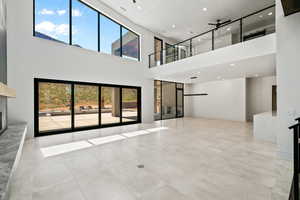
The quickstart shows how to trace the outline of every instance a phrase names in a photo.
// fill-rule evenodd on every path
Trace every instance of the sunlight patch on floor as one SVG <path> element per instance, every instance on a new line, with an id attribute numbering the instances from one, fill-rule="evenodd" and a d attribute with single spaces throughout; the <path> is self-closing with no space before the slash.
<path id="1" fill-rule="evenodd" d="M 42 148 L 41 147 L 41 151 L 44 157 L 49 157 L 66 153 L 78 150 L 87 148 L 92 147 L 92 144 L 91 144 L 86 141 L 78 141 L 80 142 L 75 142 L 58 145 Z"/>
<path id="2" fill-rule="evenodd" d="M 165 127 L 159 127 L 157 128 L 153 128 L 137 131 L 129 132 L 121 134 L 104 137 L 95 138 L 83 141 L 74 142 L 63 144 L 57 145 L 41 148 L 41 151 L 44 157 L 49 157 L 58 155 L 74 151 L 92 147 L 94 146 L 101 145 L 114 142 L 128 139 L 134 137 L 136 137 L 153 133 L 163 130 L 167 130 L 169 128 Z"/>
<path id="3" fill-rule="evenodd" d="M 89 142 L 94 145 L 99 145 L 113 142 L 122 140 L 126 139 L 126 137 L 119 135 L 114 135 L 112 136 L 102 137 L 88 140 L 88 142 Z"/>

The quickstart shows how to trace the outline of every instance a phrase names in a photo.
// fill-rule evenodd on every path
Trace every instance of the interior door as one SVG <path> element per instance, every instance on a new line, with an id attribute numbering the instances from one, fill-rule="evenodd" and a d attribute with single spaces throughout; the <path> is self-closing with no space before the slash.
<path id="1" fill-rule="evenodd" d="M 185 116 L 184 115 L 184 100 L 183 89 L 181 89 L 177 88 L 176 91 L 177 104 L 176 105 L 176 113 L 178 114 L 176 114 L 178 118 L 181 117 Z"/>
<path id="2" fill-rule="evenodd" d="M 155 56 L 155 60 L 156 66 L 161 65 L 163 62 L 163 58 L 162 54 L 163 56 L 162 50 L 163 52 L 163 40 L 160 39 L 155 37 L 154 40 L 154 44 Z"/>

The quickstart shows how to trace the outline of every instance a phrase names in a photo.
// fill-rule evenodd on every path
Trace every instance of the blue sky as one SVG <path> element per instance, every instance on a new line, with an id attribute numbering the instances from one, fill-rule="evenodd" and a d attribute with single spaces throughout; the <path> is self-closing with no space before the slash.
<path id="1" fill-rule="evenodd" d="M 35 13 L 35 30 L 42 33 L 64 42 L 69 43 L 69 0 L 36 0 L 35 3 L 36 10 Z M 73 32 L 73 44 L 77 44 L 85 48 L 97 51 L 98 24 L 97 17 L 97 12 L 93 10 L 76 0 L 73 0 L 72 10 Z M 119 39 L 120 34 L 120 30 L 119 25 L 114 23 L 106 17 L 101 16 L 100 21 L 101 33 L 100 31 L 101 37 L 100 43 L 101 45 L 101 51 L 107 53 L 111 53 L 111 44 Z"/>

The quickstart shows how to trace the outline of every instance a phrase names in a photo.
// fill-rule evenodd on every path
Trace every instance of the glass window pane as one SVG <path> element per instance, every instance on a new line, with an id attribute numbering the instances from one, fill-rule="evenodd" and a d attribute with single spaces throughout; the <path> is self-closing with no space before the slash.
<path id="1" fill-rule="evenodd" d="M 179 89 L 177 91 L 177 117 L 183 117 L 183 90 Z"/>
<path id="2" fill-rule="evenodd" d="M 69 44 L 69 0 L 35 0 L 35 36 L 42 38 Z"/>
<path id="3" fill-rule="evenodd" d="M 176 86 L 178 88 L 183 89 L 184 85 L 185 84 L 179 83 L 177 83 Z"/>
<path id="4" fill-rule="evenodd" d="M 102 125 L 109 124 L 120 123 L 120 89 L 115 87 L 101 87 L 101 123 Z"/>
<path id="5" fill-rule="evenodd" d="M 176 116 L 176 85 L 175 83 L 167 82 L 162 81 L 162 115 L 163 119 L 168 119 L 175 118 Z"/>
<path id="6" fill-rule="evenodd" d="M 96 51 L 98 51 L 98 13 L 94 10 L 85 5 L 77 0 L 72 0 L 72 45 Z"/>
<path id="7" fill-rule="evenodd" d="M 137 121 L 138 119 L 138 90 L 136 89 L 123 88 L 122 91 L 122 122 L 126 122 Z"/>
<path id="8" fill-rule="evenodd" d="M 217 49 L 232 45 L 240 42 L 240 21 L 238 21 L 220 28 L 214 31 L 214 48 Z"/>
<path id="9" fill-rule="evenodd" d="M 196 55 L 207 52 L 212 51 L 212 34 L 210 31 L 209 33 L 199 36 L 193 39 L 192 40 L 192 47 L 193 55 Z"/>
<path id="10" fill-rule="evenodd" d="M 123 57 L 131 59 L 138 61 L 139 59 L 139 36 L 134 33 L 123 27 L 122 28 L 122 57 Z"/>
<path id="11" fill-rule="evenodd" d="M 39 83 L 39 130 L 40 132 L 58 130 L 67 129 L 71 129 L 71 84 L 51 83 L 46 83 L 42 82 L 44 83 Z"/>
<path id="12" fill-rule="evenodd" d="M 161 120 L 161 81 L 159 81 L 155 80 L 154 83 L 154 119 L 157 120 Z"/>
<path id="13" fill-rule="evenodd" d="M 100 51 L 109 54 L 119 56 L 121 55 L 121 51 L 120 46 L 121 46 L 120 41 L 120 25 L 116 23 L 108 18 L 102 15 L 100 15 Z"/>
<path id="14" fill-rule="evenodd" d="M 80 85 L 76 85 L 75 84 L 74 89 L 75 119 L 75 127 L 94 126 L 98 125 L 99 123 L 99 103 L 98 99 L 99 93 L 98 86 Z"/>
<path id="15" fill-rule="evenodd" d="M 257 38 L 265 35 L 270 34 L 275 32 L 275 17 L 276 15 L 275 10 L 275 6 L 271 8 L 264 11 L 248 17 L 243 19 L 243 40 L 245 41 Z"/>

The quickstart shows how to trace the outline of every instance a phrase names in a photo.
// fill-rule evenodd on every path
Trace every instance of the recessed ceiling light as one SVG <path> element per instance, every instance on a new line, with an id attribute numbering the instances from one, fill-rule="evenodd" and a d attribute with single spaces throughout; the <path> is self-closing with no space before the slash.
<path id="1" fill-rule="evenodd" d="M 202 10 L 205 12 L 208 10 L 205 6 Z"/>
<path id="2" fill-rule="evenodd" d="M 236 65 L 233 63 L 231 63 L 230 66 L 233 67 Z"/>
<path id="3" fill-rule="evenodd" d="M 231 27 L 229 27 L 225 30 L 230 31 L 231 29 Z"/>
<path id="4" fill-rule="evenodd" d="M 274 13 L 271 12 L 269 12 L 268 15 L 270 16 Z"/>
<path id="5" fill-rule="evenodd" d="M 172 28 L 176 28 L 176 25 L 174 24 L 173 23 Z"/>
<path id="6" fill-rule="evenodd" d="M 201 40 L 201 38 L 198 38 L 199 43 Z"/>
<path id="7" fill-rule="evenodd" d="M 263 15 L 259 15 L 260 18 L 263 18 Z"/>
<path id="8" fill-rule="evenodd" d="M 137 8 L 139 10 L 143 9 L 142 8 L 142 7 L 138 5 Z"/>

